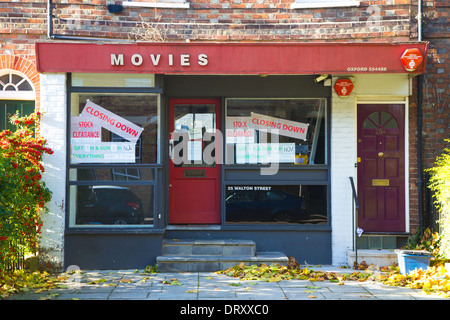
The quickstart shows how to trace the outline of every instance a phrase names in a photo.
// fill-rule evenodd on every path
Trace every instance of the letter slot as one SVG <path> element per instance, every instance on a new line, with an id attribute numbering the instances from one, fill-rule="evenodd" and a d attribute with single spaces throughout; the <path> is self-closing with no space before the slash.
<path id="1" fill-rule="evenodd" d="M 189 178 L 202 178 L 206 177 L 206 170 L 204 169 L 186 169 L 183 171 L 184 177 Z"/>

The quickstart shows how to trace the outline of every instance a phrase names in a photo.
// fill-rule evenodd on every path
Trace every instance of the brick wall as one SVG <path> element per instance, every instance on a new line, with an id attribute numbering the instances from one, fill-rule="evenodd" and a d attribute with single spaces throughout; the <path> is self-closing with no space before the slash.
<path id="1" fill-rule="evenodd" d="M 68 0 L 54 2 L 54 33 L 61 35 L 73 35 L 87 37 L 108 37 L 127 39 L 130 32 L 136 31 L 142 21 L 148 22 L 153 27 L 161 31 L 168 40 L 210 40 L 223 41 L 260 40 L 265 41 L 282 40 L 338 40 L 365 41 L 369 39 L 380 41 L 405 41 L 416 37 L 417 28 L 412 18 L 417 10 L 406 1 L 362 1 L 360 7 L 313 9 L 291 9 L 292 0 L 269 1 L 243 0 L 220 1 L 214 0 L 190 0 L 190 9 L 169 9 L 137 7 L 127 7 L 119 14 L 110 14 L 105 6 L 112 1 L 86 1 Z M 25 51 L 29 49 L 30 39 L 35 40 L 46 34 L 46 2 L 41 0 L 30 2 L 0 2 L 1 22 L 0 32 L 8 36 L 3 38 L 4 45 L 8 50 Z M 19 48 L 17 41 L 22 41 Z"/>
<path id="2" fill-rule="evenodd" d="M 423 99 L 424 119 L 423 135 L 424 139 L 424 151 L 423 158 L 425 167 L 430 167 L 435 160 L 436 156 L 440 154 L 444 146 L 446 145 L 443 139 L 450 139 L 450 70 L 449 66 L 450 60 L 450 1 L 438 0 L 432 1 L 424 1 L 424 33 L 423 40 L 431 42 L 428 57 L 427 70 L 424 81 L 424 95 Z"/>

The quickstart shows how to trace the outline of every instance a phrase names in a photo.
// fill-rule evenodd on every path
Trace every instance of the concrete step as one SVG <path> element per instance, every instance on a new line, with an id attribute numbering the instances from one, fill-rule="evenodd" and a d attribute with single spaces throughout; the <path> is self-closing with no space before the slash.
<path id="1" fill-rule="evenodd" d="M 388 266 L 393 264 L 393 263 L 398 261 L 397 256 L 396 249 L 358 249 L 357 252 L 357 260 L 360 265 L 362 261 L 366 261 L 367 265 L 373 264 L 377 266 Z M 355 261 L 356 257 L 356 251 L 347 251 L 348 266 L 352 267 Z"/>
<path id="2" fill-rule="evenodd" d="M 254 241 L 248 240 L 188 240 L 166 239 L 163 241 L 162 252 L 163 256 L 172 256 L 177 255 L 188 256 L 192 255 L 196 256 L 203 255 L 212 256 L 249 255 L 254 256 L 256 252 L 256 246 Z"/>
<path id="3" fill-rule="evenodd" d="M 253 256 L 213 256 L 203 255 L 197 256 L 193 255 L 185 256 L 161 256 L 157 257 L 158 271 L 163 272 L 212 272 L 226 269 L 242 263 L 246 265 L 258 265 L 262 263 L 269 265 L 274 264 L 287 265 L 288 261 L 288 257 L 284 254 L 280 252 L 264 252 L 262 253 L 257 253 Z"/>
<path id="4" fill-rule="evenodd" d="M 187 240 L 167 239 L 163 241 L 162 256 L 157 257 L 158 270 L 162 272 L 207 272 L 223 270 L 241 263 L 248 265 L 258 265 L 262 263 L 270 265 L 275 263 L 283 265 L 287 265 L 288 261 L 288 257 L 284 254 L 280 252 L 256 252 L 256 246 L 253 240 Z"/>

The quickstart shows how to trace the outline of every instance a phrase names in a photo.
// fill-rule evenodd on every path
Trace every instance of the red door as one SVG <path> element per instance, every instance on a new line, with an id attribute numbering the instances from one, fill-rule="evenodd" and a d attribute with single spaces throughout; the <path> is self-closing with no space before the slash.
<path id="1" fill-rule="evenodd" d="M 220 165 L 216 160 L 219 156 L 219 139 L 215 140 L 215 133 L 219 128 L 220 100 L 212 99 L 170 99 L 169 104 L 170 155 L 169 168 L 169 224 L 220 224 Z"/>
<path id="2" fill-rule="evenodd" d="M 358 226 L 366 232 L 405 232 L 405 190 L 404 129 L 404 105 L 382 104 L 378 105 L 368 104 L 358 104 L 357 121 L 358 185 L 358 197 L 360 204 L 358 219 Z"/>

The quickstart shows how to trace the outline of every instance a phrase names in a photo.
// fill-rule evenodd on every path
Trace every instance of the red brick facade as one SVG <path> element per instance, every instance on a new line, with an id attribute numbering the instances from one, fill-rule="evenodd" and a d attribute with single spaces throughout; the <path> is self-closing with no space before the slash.
<path id="1" fill-rule="evenodd" d="M 137 7 L 124 6 L 123 11 L 117 14 L 110 13 L 106 7 L 112 1 L 100 0 L 91 1 L 81 0 L 66 0 L 53 3 L 53 34 L 59 36 L 71 36 L 87 38 L 105 38 L 119 40 L 212 41 L 318 41 L 351 42 L 397 42 L 418 41 L 417 17 L 418 13 L 418 1 L 403 0 L 361 1 L 359 7 L 347 7 L 310 9 L 290 8 L 294 0 L 263 1 L 259 0 L 190 0 L 188 9 Z M 444 139 L 450 137 L 450 124 L 449 94 L 450 90 L 449 65 L 450 38 L 449 29 L 449 11 L 450 1 L 430 0 L 423 3 L 423 40 L 431 42 L 423 88 L 423 159 L 425 168 L 430 167 L 445 145 Z M 0 69 L 8 68 L 20 71 L 29 77 L 35 86 L 37 97 L 36 105 L 39 106 L 39 76 L 36 72 L 34 43 L 39 40 L 47 40 L 47 0 L 27 0 L 19 2 L 0 1 Z M 410 212 L 412 232 L 419 225 L 418 208 L 417 133 L 418 102 L 417 97 L 417 78 L 414 78 L 413 94 L 410 98 L 409 118 Z"/>

